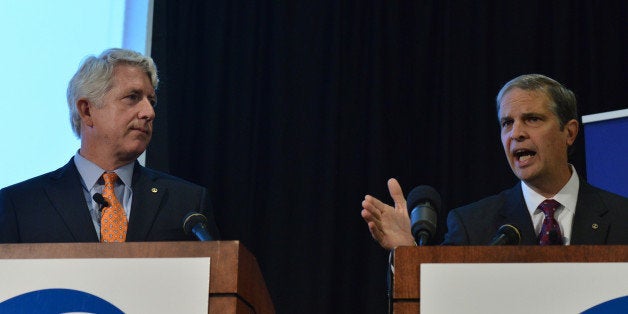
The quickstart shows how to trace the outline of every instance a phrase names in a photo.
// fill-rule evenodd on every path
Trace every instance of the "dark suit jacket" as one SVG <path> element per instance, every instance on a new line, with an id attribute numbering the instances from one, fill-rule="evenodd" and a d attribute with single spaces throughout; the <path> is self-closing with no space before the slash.
<path id="1" fill-rule="evenodd" d="M 0 191 L 0 243 L 84 242 L 98 242 L 98 237 L 91 218 L 83 192 L 79 174 L 72 158 L 65 166 L 54 171 L 5 188 Z M 194 240 L 194 236 L 186 235 L 182 228 L 183 217 L 190 211 L 202 212 L 209 219 L 208 228 L 216 240 L 219 236 L 208 196 L 207 189 L 167 174 L 146 168 L 136 162 L 132 181 L 133 199 L 127 234 L 127 241 L 171 241 Z"/>
<path id="2" fill-rule="evenodd" d="M 521 245 L 538 245 L 538 239 L 523 197 L 520 183 L 512 188 L 474 203 L 450 211 L 447 221 L 448 231 L 443 244 L 468 245 L 484 245 L 489 244 L 499 227 L 505 224 L 512 224 L 521 231 Z M 580 181 L 576 210 L 572 225 L 571 244 L 628 244 L 628 198 L 623 197 L 597 188 L 583 181 Z"/>

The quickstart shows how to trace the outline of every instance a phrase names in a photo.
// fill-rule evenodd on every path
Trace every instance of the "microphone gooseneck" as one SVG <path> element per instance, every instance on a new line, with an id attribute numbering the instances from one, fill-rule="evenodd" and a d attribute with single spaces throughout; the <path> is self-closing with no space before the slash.
<path id="1" fill-rule="evenodd" d="M 201 241 L 212 241 L 213 238 L 208 231 L 206 223 L 207 223 L 208 219 L 202 214 L 194 211 L 189 213 L 184 217 L 183 222 L 183 228 L 186 235 L 193 234 Z"/>
<path id="2" fill-rule="evenodd" d="M 496 234 L 492 240 L 491 239 L 490 245 L 519 245 L 521 238 L 521 234 L 518 228 L 512 225 L 508 224 L 504 224 L 498 229 Z"/>

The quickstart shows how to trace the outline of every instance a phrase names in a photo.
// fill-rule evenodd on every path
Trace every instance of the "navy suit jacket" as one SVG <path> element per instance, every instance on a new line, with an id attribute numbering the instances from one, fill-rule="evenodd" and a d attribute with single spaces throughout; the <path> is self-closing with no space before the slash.
<path id="1" fill-rule="evenodd" d="M 72 158 L 66 165 L 54 171 L 2 189 L 0 193 L 0 243 L 88 242 L 99 242 L 83 193 L 80 176 Z M 218 239 L 219 235 L 208 196 L 207 189 L 167 174 L 146 168 L 135 162 L 132 183 L 133 199 L 127 234 L 127 241 L 173 241 L 194 240 L 194 236 L 186 235 L 182 228 L 184 216 L 191 211 L 203 213 L 209 219 L 208 228 L 214 239 Z"/>
<path id="2" fill-rule="evenodd" d="M 521 245 L 533 245 L 538 244 L 538 236 L 535 232 L 529 213 L 525 203 L 520 183 L 512 188 L 474 203 L 450 211 L 447 220 L 448 230 L 443 244 L 464 245 L 486 245 L 490 243 L 499 227 L 505 224 L 510 224 L 518 228 L 521 233 Z M 573 223 L 570 244 L 628 244 L 628 198 L 623 197 L 595 187 L 581 180 Z"/>

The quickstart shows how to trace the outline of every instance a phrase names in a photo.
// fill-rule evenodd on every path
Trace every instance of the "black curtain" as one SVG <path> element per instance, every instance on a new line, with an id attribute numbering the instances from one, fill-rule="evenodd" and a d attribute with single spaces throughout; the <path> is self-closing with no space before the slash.
<path id="1" fill-rule="evenodd" d="M 415 185 L 428 184 L 438 189 L 443 199 L 443 221 L 447 210 L 495 193 L 517 182 L 507 164 L 500 144 L 494 97 L 502 84 L 523 73 L 543 73 L 562 82 L 577 94 L 581 115 L 626 108 L 626 82 L 626 1 L 295 1 L 182 1 L 156 0 L 154 6 L 152 55 L 158 64 L 161 79 L 154 138 L 148 152 L 148 165 L 209 187 L 223 239 L 239 239 L 257 257 L 278 313 L 381 313 L 386 311 L 386 253 L 372 239 L 359 213 L 365 193 L 390 202 L 385 181 L 393 176 L 400 181 L 406 193 Z M 581 176 L 586 177 L 582 128 L 572 161 Z"/>

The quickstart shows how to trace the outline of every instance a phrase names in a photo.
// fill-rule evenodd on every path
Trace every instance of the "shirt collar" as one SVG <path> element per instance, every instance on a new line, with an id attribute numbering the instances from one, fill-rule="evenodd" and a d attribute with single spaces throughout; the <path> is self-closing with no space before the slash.
<path id="1" fill-rule="evenodd" d="M 577 198 L 579 187 L 579 177 L 575 168 L 570 163 L 570 167 L 572 171 L 572 175 L 568 181 L 558 193 L 551 198 L 559 202 L 565 210 L 575 213 L 575 210 L 577 202 Z M 536 192 L 523 181 L 521 185 L 523 194 L 526 205 L 531 215 L 533 215 L 537 209 L 538 205 L 546 199 L 546 198 Z"/>
<path id="2" fill-rule="evenodd" d="M 80 155 L 79 151 L 77 151 L 74 157 L 74 162 L 76 166 L 78 171 L 82 178 L 84 183 L 87 190 L 91 190 L 105 171 L 94 163 Z M 114 170 L 114 171 L 118 176 L 125 186 L 129 187 L 131 186 L 134 167 L 134 162 L 125 165 Z"/>

